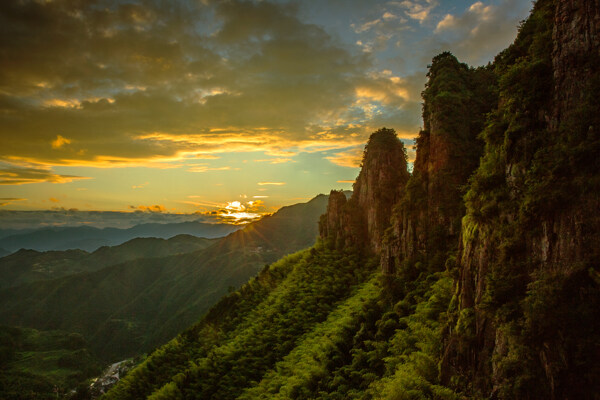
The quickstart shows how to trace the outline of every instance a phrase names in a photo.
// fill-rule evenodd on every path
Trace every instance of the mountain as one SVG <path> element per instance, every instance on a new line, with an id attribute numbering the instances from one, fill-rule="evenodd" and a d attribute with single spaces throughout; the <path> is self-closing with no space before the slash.
<path id="1" fill-rule="evenodd" d="M 51 280 L 30 283 L 0 291 L 0 323 L 12 326 L 23 326 L 44 330 L 60 330 L 82 333 L 90 344 L 91 349 L 105 361 L 115 361 L 144 352 L 166 341 L 201 317 L 215 302 L 232 288 L 238 287 L 257 274 L 264 266 L 288 254 L 310 246 L 318 235 L 317 220 L 326 208 L 328 196 L 320 195 L 310 201 L 283 208 L 274 214 L 252 223 L 220 240 L 205 249 L 185 254 L 154 258 L 141 258 L 93 271 Z M 115 248 L 98 250 L 87 257 L 102 257 L 105 252 L 114 252 Z"/>
<path id="2" fill-rule="evenodd" d="M 10 254 L 12 253 L 4 249 L 0 248 L 0 258 Z"/>
<path id="3" fill-rule="evenodd" d="M 80 250 L 54 251 L 41 252 L 22 249 L 8 256 L 0 258 L 0 289 L 3 289 L 37 281 L 54 279 L 82 272 L 91 272 L 112 265 L 139 258 L 163 257 L 187 252 L 191 252 L 205 248 L 217 240 L 201 238 L 189 235 L 179 235 L 167 240 L 155 238 L 140 238 L 134 239 L 117 246 L 110 247 L 104 246 L 91 253 Z"/>
<path id="4" fill-rule="evenodd" d="M 366 147 L 361 170 L 350 199 L 333 190 L 325 215 L 320 218 L 320 238 L 313 247 L 265 267 L 256 278 L 220 300 L 201 320 L 155 351 L 106 395 L 105 399 L 346 399 L 350 398 L 375 399 L 597 399 L 600 392 L 600 263 L 600 111 L 596 95 L 600 86 L 600 4 L 593 0 L 537 0 L 529 18 L 521 25 L 515 42 L 486 67 L 472 69 L 447 52 L 433 58 L 424 92 L 423 128 L 418 137 L 414 172 L 407 178 L 402 145 L 392 130 L 383 128 L 373 134 Z"/>
<path id="5" fill-rule="evenodd" d="M 197 222 L 183 222 L 166 224 L 150 223 L 137 225 L 128 229 L 112 228 L 97 228 L 88 226 L 53 228 L 47 228 L 24 233 L 9 235 L 0 239 L 0 246 L 8 251 L 13 252 L 22 248 L 39 251 L 62 250 L 78 249 L 88 251 L 93 251 L 103 246 L 115 246 L 135 238 L 146 237 L 153 237 L 166 239 L 180 234 L 184 234 L 207 238 L 223 237 L 241 227 L 229 224 L 213 224 Z"/>
<path id="6" fill-rule="evenodd" d="M 4 229 L 0 228 L 0 238 L 3 238 L 14 235 L 29 233 L 35 230 L 36 229 Z"/>

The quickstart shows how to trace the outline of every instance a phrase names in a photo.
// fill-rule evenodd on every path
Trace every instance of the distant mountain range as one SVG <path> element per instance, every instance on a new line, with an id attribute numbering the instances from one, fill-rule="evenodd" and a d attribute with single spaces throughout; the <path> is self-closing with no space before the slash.
<path id="1" fill-rule="evenodd" d="M 161 344 L 196 321 L 223 295 L 246 282 L 264 267 L 285 255 L 313 245 L 318 234 L 317 221 L 326 210 L 328 196 L 320 195 L 308 202 L 282 208 L 277 212 L 213 242 L 204 249 L 196 250 L 207 243 L 184 237 L 179 237 L 163 242 L 158 239 L 138 239 L 116 247 L 100 249 L 91 254 L 80 251 L 42 253 L 22 250 L 1 260 L 0 274 L 10 276 L 6 271 L 19 270 L 1 283 L 6 288 L 0 291 L 0 324 L 29 327 L 44 330 L 61 330 L 83 334 L 94 352 L 105 361 L 114 361 L 145 352 Z M 192 252 L 160 257 L 166 253 L 187 250 Z M 190 240 L 191 244 L 183 244 L 184 240 Z M 162 253 L 157 247 L 165 246 Z"/>
<path id="2" fill-rule="evenodd" d="M 199 222 L 164 223 L 149 223 L 137 225 L 127 229 L 115 228 L 97 228 L 89 226 L 44 228 L 38 230 L 21 232 L 13 230 L 0 231 L 0 257 L 3 251 L 11 253 L 20 249 L 30 249 L 38 251 L 63 250 L 78 249 L 90 252 L 104 246 L 115 246 L 135 238 L 151 237 L 167 239 L 180 234 L 184 234 L 207 238 L 215 238 L 225 236 L 241 227 L 229 224 L 214 224 Z"/>
<path id="3" fill-rule="evenodd" d="M 91 272 L 112 265 L 143 257 L 162 257 L 196 251 L 207 247 L 219 239 L 198 238 L 190 235 L 179 235 L 167 240 L 156 238 L 136 238 L 117 246 L 110 247 L 104 246 L 91 253 L 79 249 L 73 250 L 39 252 L 35 250 L 22 249 L 0 259 L 0 289 L 3 289 L 42 280 L 48 280 L 84 272 Z"/>

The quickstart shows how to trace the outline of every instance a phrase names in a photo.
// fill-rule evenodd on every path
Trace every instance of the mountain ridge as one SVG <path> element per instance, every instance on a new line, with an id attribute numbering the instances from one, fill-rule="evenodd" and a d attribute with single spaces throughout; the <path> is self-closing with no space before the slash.
<path id="1" fill-rule="evenodd" d="M 240 229 L 240 226 L 228 224 L 212 224 L 200 222 L 161 223 L 146 223 L 127 228 L 97 228 L 90 226 L 47 228 L 7 236 L 0 239 L 0 247 L 12 252 L 24 248 L 41 251 L 79 249 L 89 251 L 94 251 L 103 246 L 114 246 L 139 237 L 155 237 L 165 239 L 181 234 L 189 234 L 194 236 L 210 238 L 223 237 L 236 230 Z"/>
<path id="2" fill-rule="evenodd" d="M 104 246 L 91 253 L 81 250 L 51 251 L 41 252 L 30 249 L 21 249 L 0 259 L 0 290 L 3 289 L 41 280 L 50 280 L 78 273 L 89 272 L 138 258 L 145 258 L 160 257 L 194 251 L 208 246 L 217 239 L 208 239 L 187 235 L 178 235 L 169 239 L 149 238 L 137 238 L 113 247 Z"/>

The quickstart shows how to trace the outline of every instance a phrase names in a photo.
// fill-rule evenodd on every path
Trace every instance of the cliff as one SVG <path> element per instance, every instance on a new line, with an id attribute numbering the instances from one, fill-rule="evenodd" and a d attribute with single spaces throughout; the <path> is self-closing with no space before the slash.
<path id="1" fill-rule="evenodd" d="M 435 57 L 429 69 L 428 80 L 423 96 L 424 101 L 423 110 L 424 129 L 420 132 L 416 142 L 417 154 L 412 175 L 400 200 L 394 208 L 391 225 L 384 240 L 381 265 L 384 273 L 394 273 L 399 268 L 409 268 L 418 262 L 430 270 L 443 270 L 446 253 L 456 247 L 460 230 L 460 221 L 465 212 L 462 196 L 469 177 L 477 166 L 484 147 L 478 136 L 483 127 L 486 115 L 497 101 L 495 76 L 489 67 L 472 69 L 460 62 L 448 51 Z M 408 280 L 415 275 L 401 271 Z"/>
<path id="2" fill-rule="evenodd" d="M 393 205 L 399 200 L 409 176 L 407 169 L 406 153 L 403 143 L 398 139 L 394 130 L 382 128 L 371 135 L 365 149 L 362 162 L 362 168 L 354 184 L 352 197 L 347 202 L 343 192 L 332 191 L 326 214 L 321 217 L 320 224 L 320 235 L 322 239 L 331 241 L 338 248 L 353 246 L 359 248 L 363 248 L 375 253 L 379 252 L 383 235 L 389 224 L 389 218 Z"/>
<path id="3" fill-rule="evenodd" d="M 599 387 L 592 359 L 598 356 L 598 262 L 600 258 L 599 173 L 598 103 L 593 94 L 598 92 L 600 2 L 582 1 L 538 1 L 530 18 L 522 25 L 515 43 L 496 58 L 495 68 L 500 84 L 499 108 L 490 118 L 483 134 L 486 144 L 485 155 L 472 179 L 466 197 L 467 213 L 463 221 L 458 260 L 457 302 L 452 310 L 454 318 L 448 329 L 448 343 L 442 365 L 442 374 L 446 382 L 469 382 L 473 392 L 498 398 L 588 398 Z"/>
<path id="4" fill-rule="evenodd" d="M 382 273 L 399 278 L 405 287 L 417 287 L 421 278 L 444 270 L 455 278 L 455 295 L 449 307 L 440 364 L 441 381 L 459 392 L 495 398 L 588 398 L 597 386 L 599 373 L 592 359 L 599 357 L 600 305 L 598 262 L 600 255 L 600 114 L 595 96 L 600 90 L 599 54 L 600 1 L 565 1 L 541 0 L 536 3 L 530 17 L 520 26 L 518 38 L 487 67 L 474 69 L 462 64 L 451 53 L 443 53 L 433 59 L 423 97 L 423 130 L 419 133 L 413 174 L 408 178 L 385 180 L 389 195 L 384 201 L 364 190 L 384 181 L 375 178 L 394 170 L 393 157 L 386 156 L 377 161 L 367 153 L 351 200 L 332 195 L 327 215 L 322 218 L 321 237 L 336 237 L 338 247 L 367 241 L 371 250 L 380 254 Z M 391 219 L 378 219 L 389 212 Z"/>

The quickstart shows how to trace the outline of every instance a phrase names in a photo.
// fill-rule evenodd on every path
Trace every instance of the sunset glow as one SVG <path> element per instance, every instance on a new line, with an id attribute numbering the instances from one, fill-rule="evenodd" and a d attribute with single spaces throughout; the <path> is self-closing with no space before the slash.
<path id="1" fill-rule="evenodd" d="M 207 220 L 241 223 L 253 220 L 284 206 L 335 189 L 351 189 L 360 165 L 365 142 L 371 132 L 384 126 L 394 128 L 407 147 L 410 162 L 414 160 L 413 140 L 422 125 L 420 94 L 426 79 L 426 64 L 440 51 L 449 50 L 471 65 L 485 64 L 514 38 L 519 21 L 529 12 L 530 3 L 509 0 L 457 1 L 416 0 L 399 2 L 255 1 L 97 2 L 53 1 L 2 2 L 0 6 L 3 28 L 0 121 L 0 210 L 89 210 L 202 215 Z M 260 200 L 260 204 L 248 204 L 247 199 Z"/>

